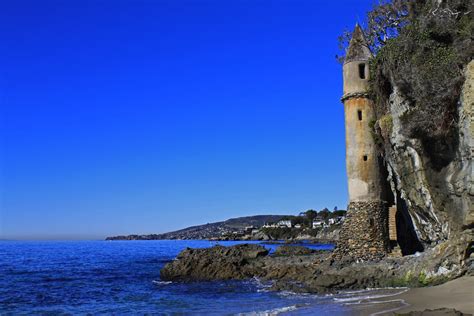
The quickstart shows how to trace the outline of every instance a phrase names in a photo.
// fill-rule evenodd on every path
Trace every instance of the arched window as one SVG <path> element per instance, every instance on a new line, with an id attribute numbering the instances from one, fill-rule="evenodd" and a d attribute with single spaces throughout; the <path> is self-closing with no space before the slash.
<path id="1" fill-rule="evenodd" d="M 368 160 L 368 156 L 366 155 L 364 155 L 363 158 L 364 161 L 367 161 Z"/>
<path id="2" fill-rule="evenodd" d="M 365 63 L 361 63 L 360 65 L 359 63 L 359 75 L 360 79 L 366 79 L 365 72 L 366 65 Z"/>

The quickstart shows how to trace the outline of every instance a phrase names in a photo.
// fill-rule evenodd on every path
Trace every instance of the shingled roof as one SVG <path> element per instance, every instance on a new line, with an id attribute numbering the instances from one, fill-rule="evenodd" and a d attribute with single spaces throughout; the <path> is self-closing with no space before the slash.
<path id="1" fill-rule="evenodd" d="M 364 60 L 368 60 L 372 55 L 366 39 L 362 30 L 358 23 L 356 25 L 352 35 L 349 46 L 346 52 L 346 56 L 344 62 L 347 63 L 353 61 Z"/>

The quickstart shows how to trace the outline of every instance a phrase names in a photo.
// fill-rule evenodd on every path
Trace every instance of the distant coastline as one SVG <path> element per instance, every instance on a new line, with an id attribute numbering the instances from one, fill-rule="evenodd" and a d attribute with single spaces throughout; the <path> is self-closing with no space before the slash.
<path id="1" fill-rule="evenodd" d="M 302 213 L 298 216 L 284 215 L 260 215 L 234 218 L 223 221 L 194 226 L 175 231 L 159 234 L 138 234 L 111 236 L 106 238 L 107 241 L 122 240 L 220 240 L 251 240 L 270 241 L 274 240 L 293 241 L 309 241 L 321 243 L 331 243 L 338 240 L 342 216 L 337 215 L 345 213 L 336 213 L 327 211 L 321 212 L 325 217 L 316 217 L 316 212 L 311 210 L 314 216 L 308 218 L 306 213 Z"/>

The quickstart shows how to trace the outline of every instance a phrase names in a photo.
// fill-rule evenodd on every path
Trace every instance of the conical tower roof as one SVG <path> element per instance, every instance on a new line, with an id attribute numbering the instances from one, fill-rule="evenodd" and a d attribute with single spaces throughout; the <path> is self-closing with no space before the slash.
<path id="1" fill-rule="evenodd" d="M 346 56 L 344 62 L 347 63 L 353 61 L 357 61 L 368 60 L 372 55 L 366 39 L 362 30 L 358 23 L 357 23 L 353 32 L 352 37 L 350 41 L 349 46 L 346 52 Z"/>

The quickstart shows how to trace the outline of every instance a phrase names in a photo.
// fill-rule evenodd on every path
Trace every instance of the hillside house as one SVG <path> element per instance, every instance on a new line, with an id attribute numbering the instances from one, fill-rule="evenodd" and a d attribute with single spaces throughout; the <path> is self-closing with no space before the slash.
<path id="1" fill-rule="evenodd" d="M 322 228 L 326 226 L 326 225 L 325 221 L 321 218 L 317 218 L 313 221 L 312 225 L 313 229 L 320 228 Z"/>
<path id="2" fill-rule="evenodd" d="M 292 223 L 291 220 L 281 220 L 277 222 L 277 226 L 280 227 L 286 227 L 290 228 L 292 227 Z"/>

